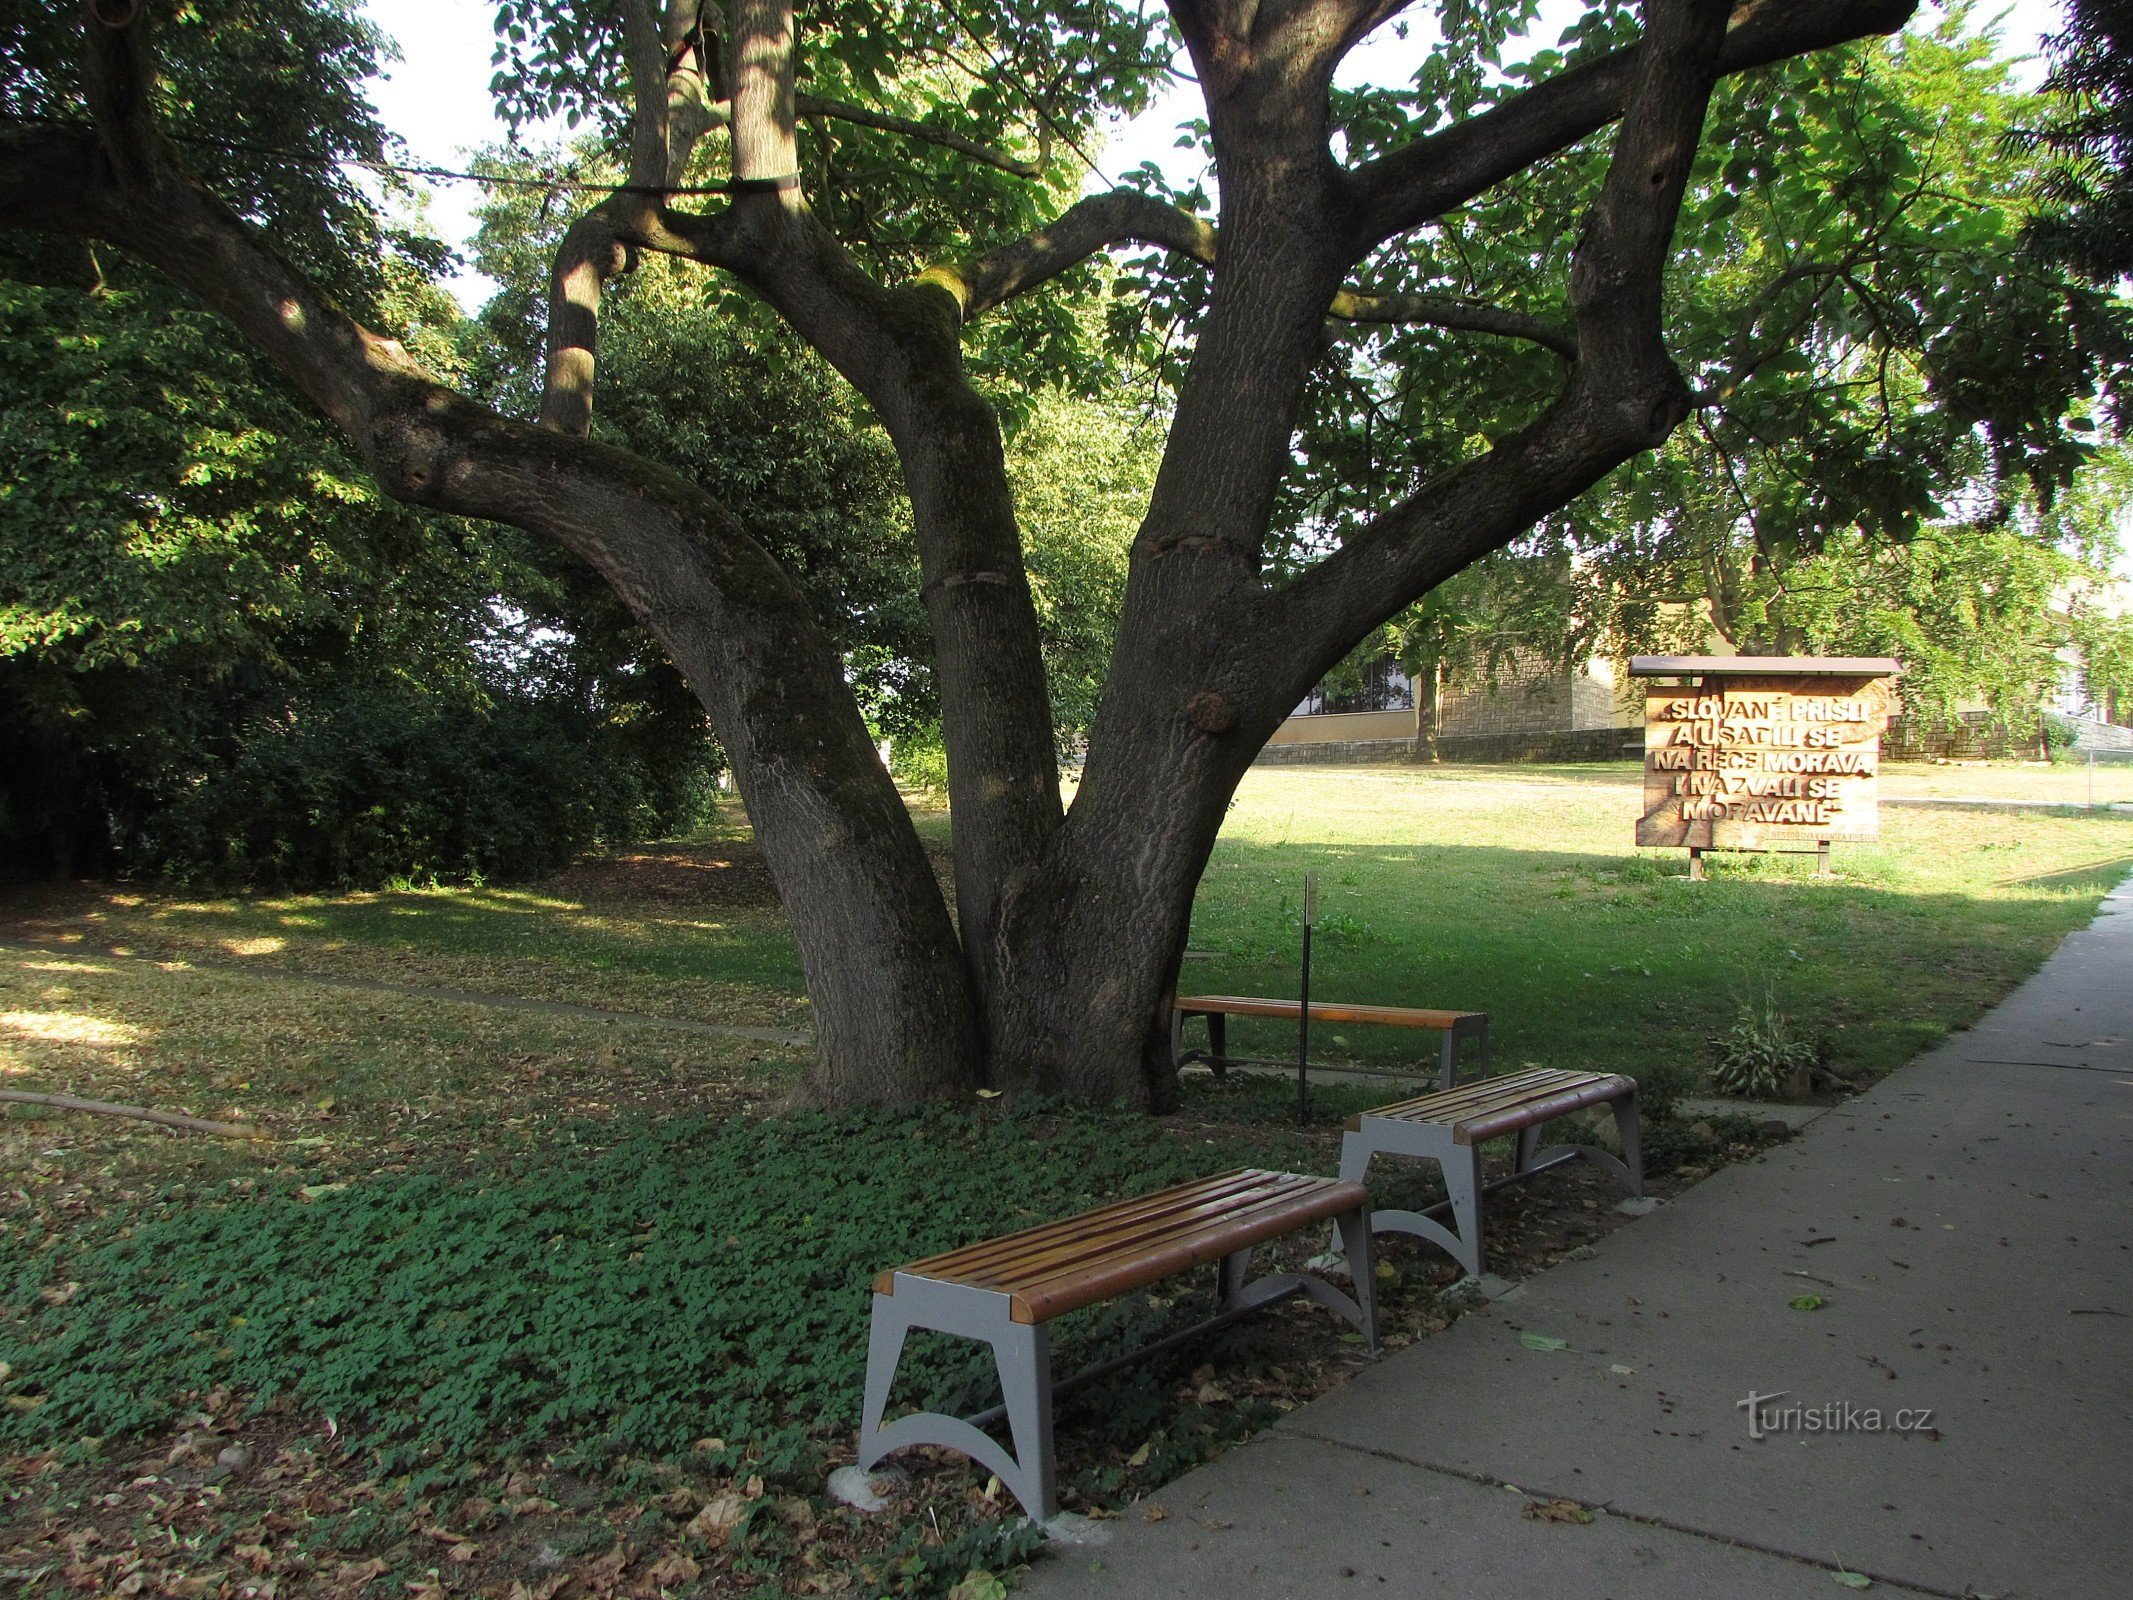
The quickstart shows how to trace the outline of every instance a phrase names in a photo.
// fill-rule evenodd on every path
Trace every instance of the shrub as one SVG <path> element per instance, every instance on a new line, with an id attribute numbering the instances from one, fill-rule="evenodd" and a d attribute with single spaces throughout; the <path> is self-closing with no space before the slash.
<path id="1" fill-rule="evenodd" d="M 559 870 L 588 847 L 671 833 L 698 821 L 708 809 L 716 767 L 708 741 L 680 783 L 632 750 L 612 725 L 558 697 L 507 698 L 472 704 L 375 683 L 359 683 L 312 695 L 241 725 L 229 749 L 137 814 L 124 839 L 126 858 L 137 868 L 184 881 L 297 887 L 541 876 Z"/>
<path id="2" fill-rule="evenodd" d="M 1815 1086 L 1826 1075 L 1823 1046 L 1802 1033 L 1766 990 L 1760 1005 L 1746 1000 L 1739 1002 L 1734 1025 L 1711 1041 L 1717 1058 L 1711 1072 L 1712 1083 L 1719 1091 L 1755 1099 L 1792 1098 Z"/>

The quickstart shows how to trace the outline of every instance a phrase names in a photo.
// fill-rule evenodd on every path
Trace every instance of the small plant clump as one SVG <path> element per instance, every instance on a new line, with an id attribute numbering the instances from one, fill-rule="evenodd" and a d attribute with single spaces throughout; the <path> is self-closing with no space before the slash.
<path id="1" fill-rule="evenodd" d="M 1710 1041 L 1717 1057 L 1710 1075 L 1713 1086 L 1723 1093 L 1751 1099 L 1803 1100 L 1831 1080 L 1824 1043 L 1804 1033 L 1767 991 L 1759 1002 L 1740 1000 L 1733 1025 Z"/>

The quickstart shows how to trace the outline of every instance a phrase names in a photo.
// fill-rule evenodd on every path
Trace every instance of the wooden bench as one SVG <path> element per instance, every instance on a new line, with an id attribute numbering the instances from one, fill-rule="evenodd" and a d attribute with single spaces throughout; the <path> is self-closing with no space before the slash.
<path id="1" fill-rule="evenodd" d="M 1438 1091 L 1349 1117 L 1343 1140 L 1340 1177 L 1362 1183 L 1373 1155 L 1389 1153 L 1437 1161 L 1450 1199 L 1437 1211 L 1450 1211 L 1450 1229 L 1427 1212 L 1379 1210 L 1372 1213 L 1375 1231 L 1411 1233 L 1441 1245 L 1475 1278 L 1483 1264 L 1481 1146 L 1490 1139 L 1515 1133 L 1518 1141 L 1513 1173 L 1487 1188 L 1518 1180 L 1581 1156 L 1621 1175 L 1634 1195 L 1643 1193 L 1635 1080 L 1621 1075 L 1538 1068 Z M 1537 1163 L 1535 1155 L 1541 1124 L 1570 1112 L 1605 1103 L 1613 1112 L 1623 1153 L 1621 1159 L 1589 1145 L 1571 1145 Z"/>
<path id="2" fill-rule="evenodd" d="M 1315 1024 L 1384 1026 L 1435 1030 L 1441 1033 L 1438 1078 L 1439 1088 L 1450 1088 L 1455 1081 L 1461 1041 L 1470 1038 L 1477 1040 L 1476 1066 L 1485 1070 L 1489 1057 L 1488 1013 L 1359 1004 L 1311 1002 L 1309 1019 Z M 1299 1021 L 1302 1007 L 1299 1001 L 1227 996 L 1189 996 L 1174 1000 L 1172 1015 L 1172 1054 L 1174 1066 L 1181 1068 L 1190 1060 L 1206 1059 L 1219 1078 L 1235 1058 L 1227 1056 L 1226 1021 L 1230 1015 Z M 1184 1020 L 1189 1016 L 1205 1017 L 1209 1040 L 1208 1051 L 1187 1053 L 1183 1045 Z"/>
<path id="3" fill-rule="evenodd" d="M 923 1444 L 952 1447 L 992 1470 L 1032 1517 L 1048 1521 L 1057 1511 L 1052 1442 L 1053 1396 L 1293 1293 L 1306 1293 L 1356 1324 L 1373 1350 L 1377 1342 L 1368 1194 L 1359 1182 L 1241 1168 L 884 1271 L 876 1277 L 858 1461 L 861 1472 L 896 1450 Z M 1053 1318 L 1133 1291 L 1208 1262 L 1218 1262 L 1218 1315 L 1129 1356 L 1105 1362 L 1054 1386 L 1045 1324 Z M 1005 1404 L 968 1419 L 925 1411 L 882 1422 L 907 1333 L 913 1326 L 943 1331 L 992 1344 Z M 1272 1273 L 1246 1280 L 1254 1247 L 1330 1221 L 1349 1268 L 1353 1296 L 1316 1276 Z M 1015 1446 L 1012 1454 L 981 1428 L 1005 1417 Z"/>

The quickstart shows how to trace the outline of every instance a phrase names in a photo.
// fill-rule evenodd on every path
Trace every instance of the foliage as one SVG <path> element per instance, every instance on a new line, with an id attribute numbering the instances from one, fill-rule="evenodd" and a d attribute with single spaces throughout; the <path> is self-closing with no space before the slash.
<path id="1" fill-rule="evenodd" d="M 397 284 L 435 272 L 446 256 L 438 242 L 394 222 L 356 175 L 352 164 L 390 161 L 399 143 L 378 121 L 361 86 L 397 57 L 397 51 L 351 0 L 190 0 L 182 6 L 148 8 L 162 67 L 154 91 L 158 121 L 183 148 L 189 166 L 241 215 L 268 230 L 283 253 L 363 314 L 376 314 Z M 87 116 L 79 65 L 81 12 L 71 5 L 12 5 L 0 12 L 0 116 L 12 122 L 44 117 L 79 121 Z"/>
<path id="2" fill-rule="evenodd" d="M 808 1480 L 858 1420 L 870 1278 L 882 1265 L 1240 1162 L 1246 1152 L 1176 1142 L 1132 1113 L 1025 1104 L 1004 1111 L 937 1108 L 858 1117 L 685 1121 L 614 1135 L 587 1126 L 576 1149 L 477 1179 L 383 1175 L 311 1198 L 291 1189 L 228 1201 L 152 1206 L 78 1239 L 5 1241 L 6 1299 L 32 1308 L 0 1337 L 10 1397 L 37 1402 L 0 1411 L 0 1439 L 25 1445 L 143 1428 L 172 1415 L 179 1393 L 232 1383 L 268 1400 L 285 1391 L 375 1443 L 388 1463 L 487 1458 L 565 1438 L 593 1459 L 637 1451 L 683 1455 L 705 1435 L 723 1440 L 723 1460 L 774 1476 Z M 964 1341 L 914 1341 L 903 1368 L 924 1403 L 971 1409 L 991 1376 Z M 1144 1341 L 1167 1315 L 1120 1302 L 1074 1321 L 1061 1360 Z M 40 1295 L 63 1280 L 82 1284 L 73 1295 Z"/>
<path id="3" fill-rule="evenodd" d="M 2065 644 L 2090 642 L 2061 599 L 2107 579 L 2126 476 L 2099 456 L 2133 353 L 2128 306 L 2025 248 L 2044 166 L 2009 134 L 2037 112 L 1960 7 L 1936 28 L 1799 61 L 1721 85 L 1679 233 L 1669 342 L 1699 395 L 1699 419 L 1502 554 L 1456 577 L 1399 620 L 1395 647 L 1420 671 L 1486 679 L 1537 654 L 1560 663 L 1653 650 L 1815 651 L 1907 645 L 1905 695 L 1923 709 L 1983 695 L 2016 722 L 2032 724 L 2052 672 L 2038 665 Z M 1403 333 L 1366 340 L 1368 357 L 1327 378 L 1317 463 L 1297 512 L 1306 550 L 1341 538 L 1382 470 L 1414 483 L 1464 448 L 1464 439 L 1418 433 L 1450 387 L 1495 429 L 1516 425 L 1552 356 L 1445 344 L 1443 335 Z M 1542 309 L 1560 295 L 1562 262 L 1539 239 L 1595 152 L 1584 149 L 1501 199 L 1405 277 Z M 2110 512 L 2067 516 L 2059 501 L 2085 484 L 2115 492 Z"/>
<path id="4" fill-rule="evenodd" d="M 2050 176 L 2049 209 L 2035 221 L 2034 235 L 2044 249 L 2071 261 L 2098 282 L 2109 282 L 2133 272 L 2133 7 L 2124 0 L 2066 0 L 2064 30 L 2047 43 L 2052 70 L 2044 88 L 2059 102 L 2041 123 L 2039 142 L 2061 159 Z"/>
<path id="5" fill-rule="evenodd" d="M 1710 1075 L 1713 1087 L 1724 1093 L 1755 1099 L 1790 1098 L 1797 1086 L 1812 1084 L 1817 1069 L 1822 1065 L 1824 1052 L 1819 1044 L 1801 1033 L 1792 1018 L 1779 1008 L 1767 987 L 1760 1003 L 1740 1000 L 1732 1026 L 1711 1041 L 1715 1059 Z"/>
<path id="6" fill-rule="evenodd" d="M 30 757 L 0 777 L 0 864 L 18 874 L 148 870 L 293 883 L 547 871 L 570 847 L 684 826 L 701 813 L 709 751 L 701 713 L 655 650 L 602 634 L 598 615 L 513 532 L 484 534 L 388 501 L 347 445 L 282 378 L 159 276 L 85 245 L 9 235 L 0 253 L 0 453 L 20 468 L 0 484 L 0 725 Z M 336 163 L 393 153 L 358 87 L 388 56 L 376 31 L 336 0 L 219 0 L 173 14 L 162 29 L 167 124 L 207 178 L 299 260 L 438 371 L 462 371 L 458 309 L 431 280 L 441 248 L 402 227 Z M 0 23 L 8 115 L 75 114 L 74 15 L 61 8 Z M 405 737 L 384 727 L 387 706 L 411 719 Z"/>
<path id="7" fill-rule="evenodd" d="M 0 279 L 0 332 L 10 404 L 0 414 L 0 452 L 37 468 L 0 484 L 0 712 L 19 747 L 37 753 L 0 780 L 0 834 L 16 870 L 150 870 L 285 883 L 380 882 L 399 875 L 545 872 L 576 846 L 684 826 L 701 812 L 707 751 L 693 704 L 681 718 L 631 714 L 627 675 L 609 670 L 590 683 L 553 640 L 527 642 L 525 620 L 497 596 L 540 604 L 547 586 L 514 539 L 475 539 L 463 525 L 423 516 L 386 500 L 309 410 L 215 323 L 156 282 L 42 283 Z"/>
<path id="8" fill-rule="evenodd" d="M 631 747 L 629 731 L 577 705 L 519 692 L 459 704 L 397 682 L 307 683 L 305 696 L 235 730 L 226 760 L 137 818 L 137 837 L 120 841 L 129 862 L 181 881 L 306 886 L 542 876 L 559 871 L 592 845 L 668 835 L 695 822 L 711 803 L 709 748 L 698 740 L 696 769 L 683 774 Z"/>

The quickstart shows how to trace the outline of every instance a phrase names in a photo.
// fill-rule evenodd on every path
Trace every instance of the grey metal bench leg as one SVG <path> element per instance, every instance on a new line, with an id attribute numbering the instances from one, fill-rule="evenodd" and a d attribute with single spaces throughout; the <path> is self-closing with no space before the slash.
<path id="1" fill-rule="evenodd" d="M 1531 1170 L 1539 1142 L 1541 1125 L 1537 1124 L 1518 1131 L 1516 1157 L 1514 1171 L 1520 1173 Z"/>
<path id="2" fill-rule="evenodd" d="M 898 1450 L 923 1443 L 959 1450 L 993 1472 L 1033 1519 L 1047 1521 L 1058 1512 L 1052 1446 L 1052 1375 L 1045 1327 L 1013 1323 L 1007 1295 L 898 1274 L 895 1294 L 874 1296 L 863 1414 L 858 1444 L 858 1467 L 863 1471 Z M 908 1329 L 922 1326 L 987 1342 L 993 1347 L 1015 1449 L 1013 1453 L 967 1421 L 940 1413 L 919 1412 L 882 1423 Z"/>
<path id="3" fill-rule="evenodd" d="M 1641 1197 L 1644 1193 L 1641 1154 L 1640 1121 L 1635 1093 L 1612 1102 L 1625 1175 L 1632 1194 Z"/>
<path id="4" fill-rule="evenodd" d="M 1476 1042 L 1473 1053 L 1474 1077 L 1487 1077 L 1491 1056 L 1488 1018 L 1485 1014 L 1456 1022 L 1444 1032 L 1441 1042 L 1437 1085 L 1440 1090 L 1456 1087 L 1462 1041 L 1470 1038 Z"/>
<path id="5" fill-rule="evenodd" d="M 1344 1135 L 1339 1176 L 1345 1181 L 1364 1181 L 1371 1158 L 1382 1152 L 1437 1162 L 1451 1203 L 1454 1224 L 1452 1228 L 1418 1211 L 1372 1209 L 1373 1232 L 1403 1232 L 1428 1240 L 1451 1254 L 1471 1275 L 1479 1276 L 1481 1253 L 1480 1212 L 1481 1177 L 1479 1149 L 1453 1144 L 1448 1130 L 1433 1126 L 1365 1116 L 1359 1129 Z"/>
<path id="6" fill-rule="evenodd" d="M 1457 1241 L 1452 1252 L 1470 1276 L 1478 1278 L 1482 1273 L 1483 1243 L 1480 1199 L 1482 1191 L 1481 1150 L 1478 1145 L 1451 1146 L 1442 1161 L 1443 1176 L 1453 1214 Z"/>
<path id="7" fill-rule="evenodd" d="M 1013 1482 L 1004 1474 L 1001 1479 L 1036 1520 L 1047 1521 L 1058 1513 L 1053 1442 L 1053 1383 L 1046 1326 L 1010 1324 L 1008 1330 L 993 1341 L 1021 1482 Z"/>
<path id="8" fill-rule="evenodd" d="M 1359 1325 L 1369 1351 L 1375 1353 L 1380 1345 L 1375 1290 L 1374 1232 L 1368 1208 L 1344 1214 L 1335 1220 L 1335 1245 L 1347 1261 L 1354 1298 L 1361 1316 Z"/>
<path id="9" fill-rule="evenodd" d="M 1227 1078 L 1226 1014 L 1211 1012 L 1206 1017 L 1209 1040 L 1209 1059 L 1212 1072 L 1217 1079 Z"/>

